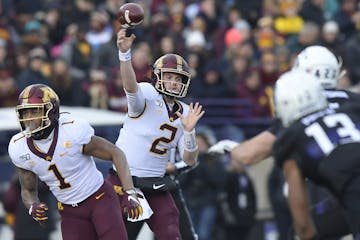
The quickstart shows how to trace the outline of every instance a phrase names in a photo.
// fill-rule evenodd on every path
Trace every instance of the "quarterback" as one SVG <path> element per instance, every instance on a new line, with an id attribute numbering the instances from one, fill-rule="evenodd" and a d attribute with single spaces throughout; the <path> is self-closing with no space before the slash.
<path id="1" fill-rule="evenodd" d="M 181 239 L 178 220 L 179 216 L 178 210 L 169 191 L 176 187 L 165 176 L 166 167 L 170 157 L 170 149 L 178 147 L 185 163 L 190 166 L 197 162 L 198 149 L 195 138 L 195 127 L 198 121 L 203 115 L 202 106 L 198 103 L 188 105 L 177 99 L 186 96 L 187 91 L 190 84 L 190 77 L 189 68 L 186 62 L 181 56 L 174 54 L 166 54 L 159 58 L 153 65 L 152 79 L 155 84 L 145 83 L 137 83 L 131 61 L 131 47 L 136 35 L 126 37 L 126 29 L 121 29 L 117 36 L 117 43 L 119 51 L 120 69 L 124 88 L 127 96 L 128 106 L 128 115 L 120 132 L 116 145 L 123 150 L 128 160 L 130 170 L 135 186 L 143 192 L 154 214 L 146 221 L 158 240 Z M 118 179 L 110 174 L 109 178 L 115 185 L 120 184 Z M 134 223 L 129 223 L 128 231 Z"/>
<path id="2" fill-rule="evenodd" d="M 92 156 L 102 159 L 112 161 L 123 183 L 124 189 L 129 191 L 134 188 L 125 156 L 121 150 L 111 143 L 104 139 L 94 135 L 94 130 L 86 121 L 75 118 L 70 114 L 59 114 L 60 101 L 56 93 L 48 86 L 41 84 L 35 84 L 27 87 L 20 93 L 16 109 L 17 117 L 21 128 L 21 132 L 13 136 L 9 144 L 8 150 L 12 161 L 17 169 L 21 185 L 21 193 L 22 199 L 31 216 L 43 226 L 46 226 L 48 206 L 38 198 L 37 187 L 37 177 L 47 184 L 49 188 L 58 201 L 58 208 L 61 218 L 61 227 L 63 240 L 96 239 L 128 239 L 117 197 L 112 185 L 104 179 L 101 173 L 96 167 Z M 143 211 L 136 195 L 128 195 L 126 209 L 131 218 L 138 218 Z"/>

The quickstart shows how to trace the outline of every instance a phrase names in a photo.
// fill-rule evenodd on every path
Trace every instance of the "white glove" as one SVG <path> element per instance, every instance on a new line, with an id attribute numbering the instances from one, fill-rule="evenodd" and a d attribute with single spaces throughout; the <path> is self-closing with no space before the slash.
<path id="1" fill-rule="evenodd" d="M 208 151 L 210 153 L 214 153 L 225 154 L 226 152 L 230 152 L 239 144 L 236 142 L 231 140 L 225 139 L 227 140 L 222 140 L 218 142 L 209 148 Z"/>

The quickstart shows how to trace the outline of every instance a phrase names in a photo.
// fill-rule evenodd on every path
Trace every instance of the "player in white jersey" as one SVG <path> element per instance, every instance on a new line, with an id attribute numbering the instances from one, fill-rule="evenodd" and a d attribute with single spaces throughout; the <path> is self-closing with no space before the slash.
<path id="1" fill-rule="evenodd" d="M 131 60 L 131 47 L 136 35 L 126 37 L 126 29 L 121 29 L 117 36 L 117 43 L 119 50 L 119 55 L 121 76 L 128 101 L 128 114 L 116 144 L 119 148 L 123 149 L 128 160 L 130 171 L 133 178 L 135 187 L 140 188 L 144 193 L 154 213 L 147 222 L 158 240 L 181 239 L 178 220 L 179 214 L 172 197 L 168 190 L 173 188 L 173 182 L 164 176 L 167 164 L 170 158 L 170 148 L 179 147 L 184 162 L 190 166 L 196 163 L 198 152 L 195 137 L 195 127 L 198 121 L 203 115 L 202 107 L 199 103 L 187 105 L 177 99 L 186 96 L 191 78 L 188 65 L 181 56 L 174 54 L 167 54 L 159 58 L 153 66 L 153 74 L 154 86 L 149 83 L 137 83 Z M 115 177 L 114 184 L 120 184 Z M 128 232 L 132 225 L 131 224 L 129 224 Z M 109 175 L 110 181 L 113 176 Z"/>
<path id="2" fill-rule="evenodd" d="M 61 232 L 64 240 L 93 239 L 111 240 L 116 239 L 128 239 L 122 216 L 122 210 L 119 206 L 118 198 L 111 184 L 105 180 L 96 166 L 92 156 L 113 162 L 125 189 L 130 191 L 134 188 L 124 153 L 113 144 L 102 138 L 94 135 L 94 130 L 87 121 L 75 118 L 69 114 L 64 114 L 60 116 L 58 95 L 49 87 L 42 84 L 34 84 L 25 88 L 19 96 L 18 104 L 16 108 L 17 117 L 21 128 L 21 132 L 13 136 L 10 141 L 8 150 L 12 161 L 17 168 L 21 185 L 21 191 L 22 199 L 31 216 L 44 227 L 48 218 L 46 214 L 47 205 L 39 200 L 37 190 L 37 177 L 47 184 L 51 191 L 58 201 L 58 209 L 61 216 Z M 137 218 L 143 213 L 137 195 L 129 195 L 126 207 L 127 211 L 131 218 Z"/>

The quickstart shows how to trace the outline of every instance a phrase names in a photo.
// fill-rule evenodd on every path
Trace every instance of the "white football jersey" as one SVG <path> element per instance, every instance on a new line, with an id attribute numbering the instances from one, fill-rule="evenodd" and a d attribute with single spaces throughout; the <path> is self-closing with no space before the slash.
<path id="1" fill-rule="evenodd" d="M 8 151 L 13 163 L 18 167 L 31 171 L 37 175 L 41 180 L 47 184 L 57 200 L 65 204 L 74 204 L 83 201 L 100 188 L 104 181 L 101 172 L 97 169 L 94 161 L 92 157 L 82 154 L 82 149 L 83 145 L 89 143 L 94 133 L 94 129 L 86 121 L 79 119 L 75 119 L 69 114 L 62 114 L 59 120 L 59 128 L 54 130 L 52 135 L 55 142 L 57 138 L 56 146 L 52 140 L 48 141 L 44 140 L 35 141 L 28 139 L 21 133 L 14 135 L 10 141 Z"/>
<path id="2" fill-rule="evenodd" d="M 125 152 L 130 170 L 132 176 L 143 177 L 162 177 L 165 173 L 167 163 L 170 157 L 170 149 L 177 146 L 184 130 L 180 120 L 175 114 L 170 114 L 163 98 L 150 83 L 139 83 L 138 85 L 145 99 L 145 107 L 142 113 L 135 118 L 127 116 L 125 120 L 118 139 L 116 145 Z M 178 109 L 184 116 L 187 116 L 190 107 L 181 101 L 175 101 L 174 109 Z"/>

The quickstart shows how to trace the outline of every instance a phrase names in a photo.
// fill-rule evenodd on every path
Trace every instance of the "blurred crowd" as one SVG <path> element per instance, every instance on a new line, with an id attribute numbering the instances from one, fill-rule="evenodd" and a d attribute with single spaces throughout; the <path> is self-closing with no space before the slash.
<path id="1" fill-rule="evenodd" d="M 293 63 L 294 56 L 307 46 L 315 44 L 323 45 L 334 51 L 343 61 L 348 74 L 340 80 L 341 87 L 352 87 L 360 81 L 360 73 L 356 66 L 360 49 L 358 29 L 360 29 L 360 13 L 357 0 L 262 0 L 242 1 L 226 0 L 222 1 L 210 0 L 185 1 L 157 0 L 138 0 L 145 10 L 145 18 L 142 26 L 127 32 L 137 34 L 136 45 L 132 52 L 134 67 L 138 81 L 148 81 L 151 62 L 165 53 L 174 52 L 184 56 L 190 65 L 193 77 L 188 99 L 209 99 L 228 98 L 247 101 L 250 111 L 235 108 L 236 118 L 267 117 L 271 115 L 270 99 L 272 94 L 270 88 L 281 73 L 289 69 Z M 78 106 L 87 106 L 126 112 L 126 103 L 121 80 L 118 73 L 118 61 L 115 37 L 120 26 L 117 20 L 117 9 L 126 1 L 118 0 L 16 0 L 1 0 L 0 11 L 0 107 L 14 106 L 17 94 L 27 85 L 34 83 L 44 83 L 52 86 L 59 95 L 63 105 Z"/>
<path id="2" fill-rule="evenodd" d="M 150 81 L 151 65 L 154 60 L 166 53 L 178 53 L 186 59 L 191 69 L 192 79 L 187 101 L 210 99 L 209 105 L 219 103 L 223 99 L 230 99 L 227 103 L 231 108 L 237 119 L 270 118 L 272 113 L 271 101 L 273 84 L 282 73 L 290 69 L 297 54 L 306 47 L 315 44 L 322 45 L 333 51 L 343 63 L 343 68 L 346 72 L 339 81 L 339 87 L 358 91 L 360 80 L 360 69 L 356 66 L 360 59 L 360 7 L 357 0 L 185 0 L 137 0 L 145 9 L 145 18 L 141 27 L 128 30 L 128 34 L 136 34 L 136 44 L 132 51 L 133 64 L 138 82 Z M 118 51 L 116 45 L 116 34 L 120 27 L 117 18 L 117 11 L 125 0 L 0 0 L 0 107 L 12 107 L 16 105 L 18 93 L 27 85 L 41 83 L 51 86 L 59 95 L 62 105 L 73 106 L 84 106 L 126 112 L 127 103 L 119 71 Z M 242 166 L 219 166 L 219 160 L 206 154 L 206 150 L 211 144 L 208 138 L 199 134 L 199 146 L 203 147 L 200 157 L 200 165 L 182 181 L 196 229 L 204 236 L 210 236 L 217 224 L 228 231 L 217 231 L 218 239 L 231 239 L 242 234 L 246 235 L 254 221 L 256 204 L 256 199 L 252 183 Z M 225 171 L 227 178 L 219 179 L 219 171 Z M 233 136 L 242 134 L 228 127 Z M 239 100 L 246 103 L 246 109 L 240 104 L 234 103 Z M 282 187 L 272 187 L 274 195 Z M 285 224 L 289 224 L 287 211 L 285 210 Z M 202 221 L 200 211 L 207 217 Z M 236 140 L 244 140 L 242 135 Z M 226 236 L 231 232 L 235 236 Z M 240 218 L 249 220 L 244 222 Z"/>

